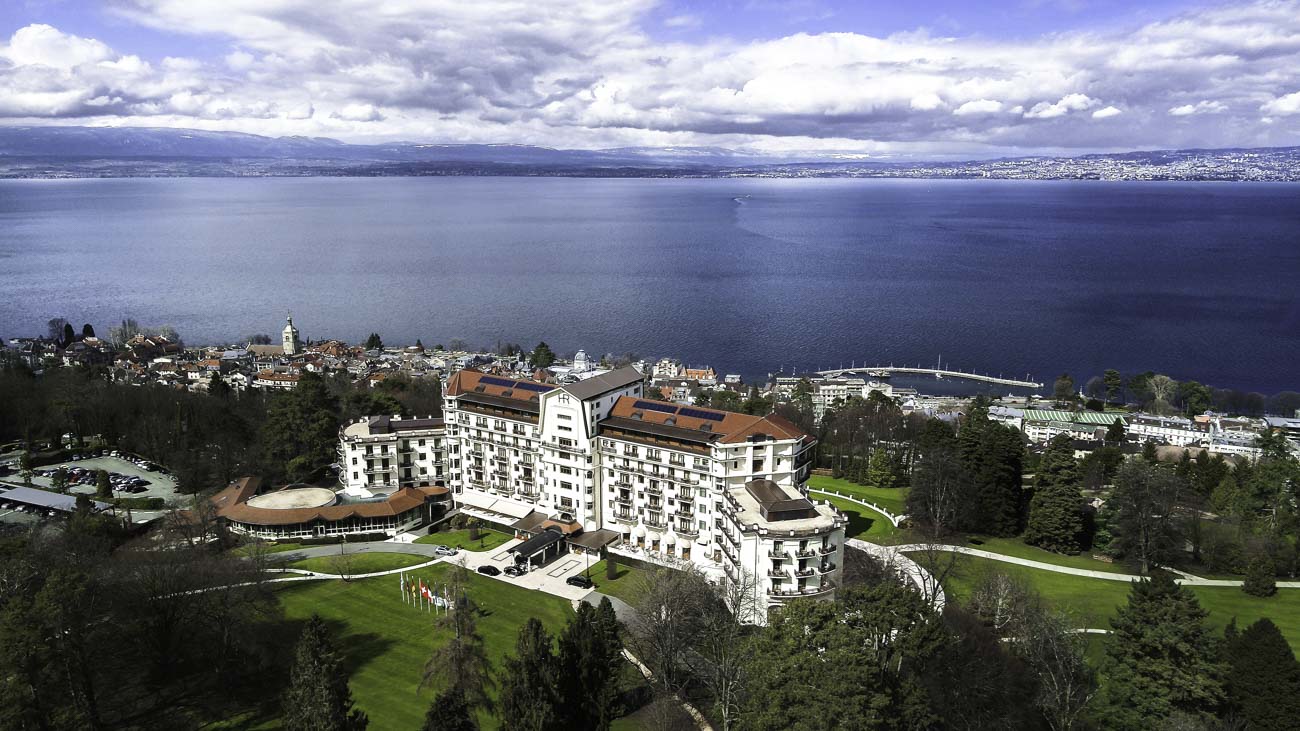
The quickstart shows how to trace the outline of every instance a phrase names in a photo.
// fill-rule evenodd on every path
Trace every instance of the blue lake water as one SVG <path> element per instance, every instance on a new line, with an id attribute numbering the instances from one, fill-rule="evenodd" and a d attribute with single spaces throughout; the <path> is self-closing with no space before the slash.
<path id="1" fill-rule="evenodd" d="M 40 333 L 51 316 L 106 329 L 124 317 L 175 327 L 189 343 L 232 341 L 251 333 L 277 333 L 288 310 L 306 337 L 359 340 L 376 330 L 390 343 L 467 341 L 478 344 L 547 341 L 557 350 L 673 355 L 753 378 L 781 368 L 805 370 L 868 361 L 950 366 L 1048 381 L 1064 370 L 1082 381 L 1110 366 L 1129 371 L 1152 369 L 1180 378 L 1268 393 L 1300 387 L 1300 185 L 1261 184 L 854 180 L 621 180 L 531 178 L 146 179 L 0 182 L 0 337 Z"/>

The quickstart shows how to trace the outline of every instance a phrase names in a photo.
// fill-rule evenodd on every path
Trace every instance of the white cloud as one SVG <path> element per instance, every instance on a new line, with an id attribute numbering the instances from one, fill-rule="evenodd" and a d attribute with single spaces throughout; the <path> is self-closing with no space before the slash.
<path id="1" fill-rule="evenodd" d="M 1085 110 L 1099 103 L 1098 101 L 1080 93 L 1073 93 L 1065 96 L 1055 103 L 1041 102 L 1034 105 L 1024 116 L 1033 119 L 1049 119 L 1063 116 L 1073 111 L 1080 111 Z"/>
<path id="2" fill-rule="evenodd" d="M 0 116 L 26 123 L 80 119 L 101 123 L 226 128 L 258 133 L 324 135 L 357 140 L 502 141 L 581 147 L 703 144 L 770 150 L 821 149 L 876 155 L 962 150 L 993 154 L 1010 150 L 1300 144 L 1297 128 L 1261 121 L 1296 113 L 1300 83 L 1300 0 L 1262 0 L 1182 13 L 1141 27 L 1100 32 L 1067 32 L 1019 40 L 935 36 L 923 31 L 878 37 L 854 33 L 799 34 L 744 43 L 722 37 L 700 42 L 660 41 L 645 29 L 690 26 L 689 16 L 661 17 L 657 0 L 570 0 L 564 3 L 526 3 L 516 0 L 437 3 L 414 0 L 121 0 L 112 6 L 124 18 L 163 33 L 221 43 L 211 60 L 159 59 L 38 24 L 21 29 L 0 46 Z M 1091 124 L 1121 113 L 1124 124 Z"/>
<path id="3" fill-rule="evenodd" d="M 681 14 L 666 18 L 663 22 L 664 26 L 670 28 L 681 28 L 696 27 L 700 25 L 701 21 L 697 16 L 689 14 Z"/>
<path id="4" fill-rule="evenodd" d="M 1300 114 L 1300 90 L 1274 99 L 1266 103 L 1260 107 L 1260 111 L 1267 115 L 1278 116 L 1284 116 Z"/>
<path id="5" fill-rule="evenodd" d="M 1002 110 L 1003 105 L 1000 101 L 985 99 L 970 101 L 963 104 L 953 111 L 954 115 L 961 116 L 983 114 L 991 114 L 996 113 Z"/>
<path id="6" fill-rule="evenodd" d="M 1218 101 L 1208 100 L 1202 100 L 1192 104 L 1185 104 L 1169 108 L 1168 114 L 1174 116 L 1191 116 L 1201 114 L 1210 114 L 1221 113 L 1227 111 L 1227 106 Z"/>

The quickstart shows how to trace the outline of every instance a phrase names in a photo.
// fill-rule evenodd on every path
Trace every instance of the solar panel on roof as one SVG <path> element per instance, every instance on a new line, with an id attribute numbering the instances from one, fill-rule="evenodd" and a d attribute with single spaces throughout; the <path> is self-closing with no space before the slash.
<path id="1" fill-rule="evenodd" d="M 682 416 L 703 419 L 711 421 L 721 421 L 726 417 L 719 413 L 690 408 L 682 408 L 677 413 Z"/>
<path id="2" fill-rule="evenodd" d="M 511 387 L 515 385 L 515 381 L 492 376 L 484 376 L 480 378 L 480 382 L 498 386 Z"/>
<path id="3" fill-rule="evenodd" d="M 554 389 L 553 387 L 539 384 L 523 382 L 517 382 L 515 385 L 516 388 L 542 393 L 548 392 Z"/>
<path id="4" fill-rule="evenodd" d="M 668 403 L 642 400 L 638 400 L 634 402 L 634 408 L 650 410 L 658 412 L 672 414 L 677 413 L 677 406 Z"/>
<path id="5" fill-rule="evenodd" d="M 550 391 L 553 387 L 521 381 L 519 381 L 486 375 L 480 378 L 480 383 L 486 383 L 490 385 L 500 386 L 513 389 L 521 389 L 541 393 Z"/>

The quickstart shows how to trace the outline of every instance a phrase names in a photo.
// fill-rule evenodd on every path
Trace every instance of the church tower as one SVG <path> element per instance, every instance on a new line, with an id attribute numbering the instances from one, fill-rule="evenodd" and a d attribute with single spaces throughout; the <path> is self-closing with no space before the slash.
<path id="1" fill-rule="evenodd" d="M 298 354 L 301 349 L 298 330 L 293 324 L 291 315 L 287 317 L 287 323 L 283 331 L 282 341 L 284 354 L 290 356 Z"/>

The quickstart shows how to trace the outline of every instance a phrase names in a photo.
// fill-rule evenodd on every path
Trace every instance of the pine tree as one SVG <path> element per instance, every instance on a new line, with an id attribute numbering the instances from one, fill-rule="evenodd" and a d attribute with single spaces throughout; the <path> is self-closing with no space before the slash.
<path id="1" fill-rule="evenodd" d="M 1124 442 L 1126 435 L 1126 431 L 1123 423 L 1121 419 L 1117 417 L 1107 429 L 1105 440 L 1106 444 L 1119 445 Z"/>
<path id="2" fill-rule="evenodd" d="M 1286 640 L 1271 620 L 1262 618 L 1238 634 L 1234 621 L 1225 631 L 1225 655 L 1228 665 L 1227 690 L 1232 709 L 1248 723 L 1250 728 L 1262 731 L 1288 731 L 1295 728 L 1300 715 L 1300 665 Z"/>
<path id="3" fill-rule="evenodd" d="M 423 731 L 479 731 L 479 727 L 463 693 L 457 688 L 453 687 L 435 697 L 426 714 Z"/>
<path id="4" fill-rule="evenodd" d="M 1150 441 L 1146 441 L 1143 445 L 1142 454 L 1142 459 L 1149 464 L 1156 464 L 1159 462 L 1158 455 L 1154 442 Z"/>
<path id="5" fill-rule="evenodd" d="M 1112 633 L 1107 639 L 1106 656 L 1101 669 L 1101 689 L 1097 708 L 1101 727 L 1120 729 L 1151 729 L 1175 713 L 1186 714 L 1209 722 L 1225 700 L 1223 680 L 1225 668 L 1216 658 L 1216 645 L 1204 622 L 1209 613 L 1202 609 L 1192 591 L 1176 584 L 1170 575 L 1162 572 L 1150 578 L 1133 583 L 1127 603 L 1111 621 Z"/>
<path id="6" fill-rule="evenodd" d="M 289 731 L 358 731 L 366 728 L 368 722 L 365 713 L 354 709 L 347 677 L 341 662 L 329 638 L 327 628 L 319 616 L 313 615 L 306 625 L 297 645 L 289 686 L 284 698 L 283 709 L 283 726 Z"/>
<path id="7" fill-rule="evenodd" d="M 522 731 L 549 731 L 560 728 L 559 695 L 556 687 L 558 663 L 552 649 L 552 639 L 538 619 L 531 617 L 520 630 L 516 643 L 515 655 L 505 660 L 499 700 L 502 725 Z"/>
<path id="8" fill-rule="evenodd" d="M 421 686 L 433 685 L 458 691 L 470 707 L 492 710 L 494 704 L 487 692 L 493 685 L 490 662 L 487 657 L 483 638 L 477 631 L 477 607 L 464 590 L 464 567 L 454 567 L 449 575 L 448 593 L 453 599 L 449 611 L 434 621 L 441 634 L 435 641 L 435 648 L 425 666 Z M 441 636 L 442 632 L 451 634 L 445 641 Z"/>
<path id="9" fill-rule="evenodd" d="M 868 465 L 865 481 L 868 485 L 878 488 L 893 488 L 894 478 L 890 457 L 884 449 L 878 448 L 872 451 Z"/>
<path id="10" fill-rule="evenodd" d="M 583 602 L 560 635 L 558 656 L 560 672 L 559 690 L 561 707 L 564 711 L 563 727 L 607 731 L 614 717 L 619 667 L 615 660 L 621 652 L 621 643 L 617 644 L 617 620 L 613 618 L 612 605 L 603 616 L 589 604 Z"/>
<path id="11" fill-rule="evenodd" d="M 1060 553 L 1075 554 L 1079 549 L 1079 537 L 1082 531 L 1082 498 L 1077 465 L 1070 436 L 1061 433 L 1051 440 L 1041 460 L 1035 479 L 1035 492 L 1031 502 L 1024 538 L 1025 543 Z"/>
<path id="12" fill-rule="evenodd" d="M 95 336 L 95 332 L 91 324 L 87 323 L 83 325 L 81 336 L 81 339 L 94 338 Z"/>
<path id="13" fill-rule="evenodd" d="M 556 357 L 554 353 L 546 343 L 542 340 L 531 353 L 531 359 L 532 365 L 536 368 L 544 369 L 549 367 L 554 364 Z"/>
<path id="14" fill-rule="evenodd" d="M 1264 552 L 1259 552 L 1248 563 L 1242 589 L 1247 594 L 1258 597 L 1269 597 L 1276 594 L 1275 567 L 1271 559 Z"/>
<path id="15" fill-rule="evenodd" d="M 364 346 L 366 350 L 379 350 L 383 348 L 383 344 L 381 336 L 377 333 L 371 333 L 367 339 Z"/>
<path id="16" fill-rule="evenodd" d="M 112 499 L 112 492 L 110 479 L 107 471 L 101 469 L 96 471 L 96 497 L 105 500 Z"/>

